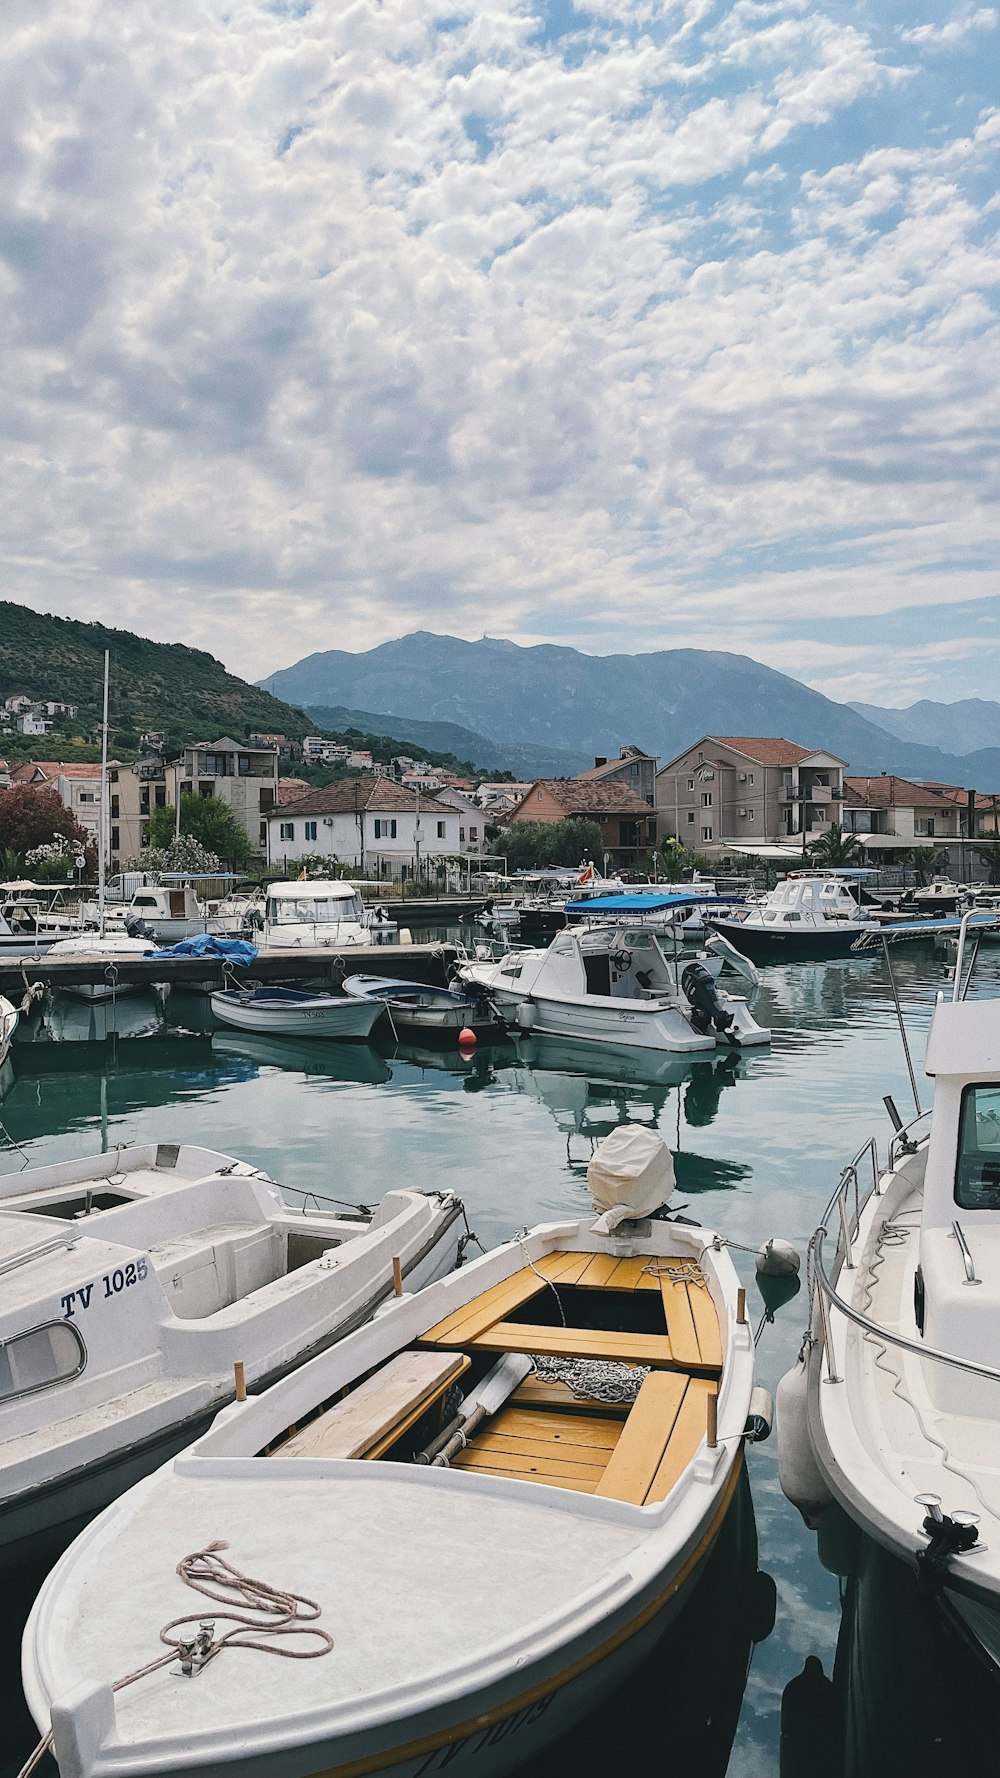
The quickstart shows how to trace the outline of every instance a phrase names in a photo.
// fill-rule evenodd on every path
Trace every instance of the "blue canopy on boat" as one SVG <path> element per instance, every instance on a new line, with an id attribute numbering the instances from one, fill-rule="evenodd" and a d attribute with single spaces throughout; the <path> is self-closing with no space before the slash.
<path id="1" fill-rule="evenodd" d="M 962 924 L 962 915 L 886 923 L 865 931 L 856 939 L 852 948 L 857 951 L 875 948 L 883 939 L 894 940 L 958 934 Z M 985 927 L 996 927 L 998 923 L 998 914 L 985 911 L 971 915 L 968 924 L 968 930 L 971 934 Z"/>
<path id="2" fill-rule="evenodd" d="M 242 966 L 248 966 L 255 961 L 258 949 L 247 941 L 198 933 L 158 952 L 158 956 L 197 957 L 222 958 Z"/>
<path id="3" fill-rule="evenodd" d="M 740 897 L 677 892 L 660 895 L 648 894 L 616 894 L 565 903 L 567 912 L 626 913 L 652 913 L 707 905 L 718 906 L 740 901 Z"/>

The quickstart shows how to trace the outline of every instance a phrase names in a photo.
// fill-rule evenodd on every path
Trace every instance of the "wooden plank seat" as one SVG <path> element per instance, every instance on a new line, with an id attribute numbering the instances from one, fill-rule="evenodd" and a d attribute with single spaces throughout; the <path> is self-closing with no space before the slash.
<path id="1" fill-rule="evenodd" d="M 518 1405 L 516 1396 L 452 1461 L 454 1467 L 477 1473 L 539 1483 L 643 1505 L 662 1500 L 687 1468 L 707 1430 L 707 1394 L 716 1387 L 711 1381 L 668 1372 L 655 1372 L 646 1377 L 624 1423 L 611 1408 L 602 1413 L 576 1413 L 560 1407 L 539 1410 Z"/>
<path id="2" fill-rule="evenodd" d="M 271 1451 L 270 1455 L 376 1459 L 428 1410 L 471 1365 L 467 1355 L 422 1350 L 402 1352 L 303 1428 Z"/>
<path id="3" fill-rule="evenodd" d="M 689 1259 L 637 1256 L 625 1259 L 602 1253 L 556 1252 L 546 1255 L 533 1267 L 524 1267 L 456 1310 L 426 1331 L 420 1344 L 617 1360 L 671 1368 L 721 1371 L 722 1343 L 715 1305 L 695 1263 Z M 545 1290 L 547 1282 L 587 1290 L 625 1292 L 653 1290 L 660 1292 L 665 1322 L 664 1333 L 602 1332 L 590 1329 L 515 1322 L 507 1319 Z"/>

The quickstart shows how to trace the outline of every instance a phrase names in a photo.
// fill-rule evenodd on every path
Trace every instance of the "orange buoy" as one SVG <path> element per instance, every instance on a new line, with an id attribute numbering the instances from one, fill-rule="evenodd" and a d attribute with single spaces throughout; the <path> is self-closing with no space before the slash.
<path id="1" fill-rule="evenodd" d="M 470 1027 L 463 1027 L 458 1036 L 458 1043 L 460 1048 L 474 1048 L 477 1044 L 477 1038 L 475 1033 Z"/>

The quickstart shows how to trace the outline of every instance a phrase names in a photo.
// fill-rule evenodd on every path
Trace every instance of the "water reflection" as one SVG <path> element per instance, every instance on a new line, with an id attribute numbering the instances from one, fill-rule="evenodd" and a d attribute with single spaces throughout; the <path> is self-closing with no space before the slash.
<path id="1" fill-rule="evenodd" d="M 831 1678 L 816 1655 L 807 1656 L 802 1669 L 784 1688 L 781 1709 L 780 1778 L 943 1778 L 944 1773 L 980 1778 L 995 1774 L 1000 1733 L 1000 1686 L 981 1658 L 972 1651 L 937 1601 L 918 1593 L 913 1570 L 862 1534 L 841 1515 L 840 1536 L 827 1538 L 826 1554 L 843 1577 L 842 1616 Z"/>

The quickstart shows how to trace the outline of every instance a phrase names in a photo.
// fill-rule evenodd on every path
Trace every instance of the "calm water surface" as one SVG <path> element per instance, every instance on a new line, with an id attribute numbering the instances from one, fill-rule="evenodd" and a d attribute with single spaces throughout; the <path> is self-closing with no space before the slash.
<path id="1" fill-rule="evenodd" d="M 774 1032 L 771 1049 L 695 1062 L 650 1062 L 531 1037 L 480 1049 L 473 1059 L 417 1046 L 302 1044 L 211 1031 L 206 1002 L 188 994 L 136 996 L 116 1008 L 117 1036 L 106 1037 L 102 1010 L 62 1003 L 30 1026 L 0 1084 L 0 1172 L 74 1157 L 121 1143 L 160 1140 L 203 1144 L 258 1163 L 288 1188 L 371 1202 L 396 1183 L 452 1188 L 464 1197 L 472 1226 L 486 1247 L 533 1221 L 587 1211 L 586 1167 L 596 1141 L 623 1120 L 656 1127 L 676 1157 L 678 1207 L 751 1248 L 771 1234 L 791 1239 L 802 1252 L 840 1171 L 873 1130 L 886 1139 L 885 1091 L 910 1115 L 912 1098 L 884 961 L 876 957 L 763 970 L 754 1016 Z M 632 1771 L 798 1778 L 798 1774 L 995 1772 L 1000 1721 L 993 1684 L 914 1599 L 907 1574 L 873 1548 L 853 1546 L 840 1581 L 819 1563 L 815 1541 L 779 1491 L 774 1437 L 747 1455 L 751 1487 L 682 1628 L 599 1730 L 547 1756 L 547 1773 L 601 1774 L 627 1750 Z M 931 1095 L 920 1064 L 934 996 L 947 982 L 946 960 L 924 946 L 893 953 L 893 966 L 924 1099 Z M 10 1596 L 0 1629 L 0 1668 L 11 1726 L 0 1747 L 0 1776 L 14 1772 L 33 1741 L 18 1704 L 17 1620 L 38 1577 Z M 777 1311 L 758 1350 L 759 1381 L 772 1390 L 797 1351 L 806 1316 L 804 1291 Z M 1000 951 L 982 952 L 974 992 L 1000 996 Z M 750 1254 L 735 1253 L 755 1318 L 763 1312 Z M 776 1583 L 778 1616 L 767 1639 L 767 1587 L 755 1578 L 758 1564 Z M 456 1581 L 471 1558 L 455 1553 Z"/>

